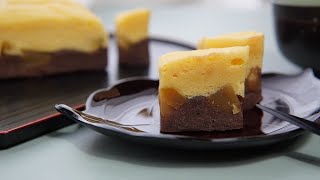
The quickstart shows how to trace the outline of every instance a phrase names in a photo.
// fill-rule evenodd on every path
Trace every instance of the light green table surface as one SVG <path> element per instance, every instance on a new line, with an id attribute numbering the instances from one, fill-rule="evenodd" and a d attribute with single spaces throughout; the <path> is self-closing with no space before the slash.
<path id="1" fill-rule="evenodd" d="M 103 179 L 135 179 L 139 180 L 148 179 L 154 180 L 159 179 L 250 179 L 274 179 L 291 180 L 320 179 L 320 137 L 308 134 L 296 141 L 281 146 L 250 151 L 216 152 L 192 152 L 168 149 L 159 149 L 121 141 L 104 136 L 78 125 L 71 126 L 27 142 L 9 149 L 0 151 L 0 180 L 16 180 L 20 179 L 41 180 L 75 179 L 79 180 L 90 179 L 94 180 Z M 264 72 L 279 72 L 291 74 L 298 73 L 300 69 L 286 61 L 279 53 L 275 44 L 270 7 L 268 6 L 254 10 L 234 9 L 224 9 L 212 7 L 197 7 L 185 5 L 186 6 L 160 7 L 153 7 L 151 30 L 152 34 L 157 34 L 172 37 L 190 42 L 194 42 L 203 35 L 215 35 L 221 33 L 252 29 L 265 32 L 266 45 Z M 112 30 L 113 14 L 123 8 L 103 7 L 95 7 L 94 9 L 103 20 L 108 28 Z"/>

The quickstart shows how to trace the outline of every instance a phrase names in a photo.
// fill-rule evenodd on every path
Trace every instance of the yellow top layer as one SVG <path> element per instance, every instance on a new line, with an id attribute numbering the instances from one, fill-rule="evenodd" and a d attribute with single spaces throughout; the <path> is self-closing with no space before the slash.
<path id="1" fill-rule="evenodd" d="M 248 58 L 249 54 L 249 48 L 246 46 L 239 47 L 221 48 L 216 48 L 201 50 L 187 51 L 175 52 L 164 55 L 160 57 L 159 66 L 159 75 L 160 83 L 159 88 L 173 88 L 180 94 L 188 98 L 196 96 L 207 96 L 213 94 L 226 85 L 231 85 L 236 93 L 244 98 L 244 84 Z"/>
<path id="2" fill-rule="evenodd" d="M 213 37 L 206 37 L 199 41 L 198 45 L 198 49 L 216 48 L 220 48 L 236 46 L 249 46 L 250 50 L 249 55 L 249 60 L 248 62 L 249 68 L 260 67 L 261 69 L 262 63 L 263 52 L 264 46 L 264 37 L 263 33 L 255 32 L 237 32 L 239 33 L 234 33 Z M 249 73 L 250 71 L 246 72 Z"/>
<path id="3" fill-rule="evenodd" d="M 130 11 L 124 12 L 120 14 L 116 17 L 116 29 L 117 41 L 121 47 L 126 47 L 145 39 L 148 37 L 148 28 L 150 12 L 148 9 L 136 9 Z"/>
<path id="4" fill-rule="evenodd" d="M 3 0 L 0 4 L 0 48 L 4 54 L 16 55 L 21 54 L 25 51 L 30 51 L 51 52 L 64 49 L 91 52 L 103 47 L 107 47 L 108 40 L 107 33 L 104 29 L 102 22 L 93 14 L 79 4 L 71 0 Z"/>

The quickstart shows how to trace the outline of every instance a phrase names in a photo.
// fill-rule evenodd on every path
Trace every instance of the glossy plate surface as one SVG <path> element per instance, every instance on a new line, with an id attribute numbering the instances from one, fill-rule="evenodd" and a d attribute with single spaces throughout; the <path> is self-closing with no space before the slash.
<path id="1" fill-rule="evenodd" d="M 305 131 L 289 123 L 280 120 L 271 115 L 255 109 L 245 114 L 245 125 L 243 130 L 220 132 L 196 132 L 173 134 L 164 134 L 160 133 L 160 114 L 158 100 L 158 81 L 141 77 L 139 78 L 131 78 L 120 81 L 117 84 L 106 89 L 101 89 L 92 93 L 87 100 L 86 105 L 87 109 L 82 112 L 71 108 L 65 105 L 56 105 L 57 110 L 71 119 L 92 129 L 106 135 L 138 142 L 161 146 L 174 147 L 193 149 L 225 149 L 256 146 L 273 144 L 278 142 L 296 137 Z M 314 121 L 317 119 L 312 115 L 319 111 L 320 103 L 320 81 L 313 74 L 311 70 L 307 70 L 303 73 L 296 76 L 287 76 L 272 74 L 263 76 L 263 100 L 260 104 L 285 112 Z"/>

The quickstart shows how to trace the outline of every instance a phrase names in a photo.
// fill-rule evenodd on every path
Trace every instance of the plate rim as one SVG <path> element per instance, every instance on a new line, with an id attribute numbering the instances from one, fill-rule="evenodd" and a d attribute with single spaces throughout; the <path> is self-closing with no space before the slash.
<path id="1" fill-rule="evenodd" d="M 302 128 L 298 128 L 293 130 L 277 134 L 256 135 L 250 136 L 233 137 L 223 138 L 196 138 L 192 136 L 176 135 L 169 134 L 155 135 L 151 134 L 147 135 L 144 135 L 140 133 L 125 131 L 123 131 L 117 128 L 109 128 L 105 126 L 99 126 L 94 123 L 89 122 L 84 119 L 72 108 L 66 105 L 62 104 L 57 104 L 55 107 L 59 112 L 67 116 L 71 119 L 76 122 L 86 126 L 92 129 L 95 129 L 91 127 L 100 128 L 116 134 L 120 137 L 128 136 L 133 137 L 145 138 L 166 139 L 186 139 L 194 141 L 202 141 L 200 142 L 207 141 L 213 143 L 243 142 L 252 141 L 261 141 L 262 139 L 266 140 L 271 139 L 280 139 L 286 137 L 285 139 L 289 139 L 290 137 L 294 137 L 300 135 L 306 131 Z M 156 79 L 150 78 L 146 76 L 138 76 L 136 77 L 132 77 L 121 79 L 117 81 L 111 85 L 105 88 L 98 89 L 91 93 L 87 99 L 86 103 L 86 107 L 90 107 L 88 106 L 95 93 L 103 91 L 107 91 L 111 89 L 120 84 L 125 83 L 129 81 L 146 80 L 159 81 Z M 75 114 L 81 118 L 75 118 L 75 116 L 68 116 L 69 115 L 63 111 L 68 110 Z M 81 112 L 87 113 L 87 109 Z M 270 75 L 268 73 L 263 75 Z M 274 75 L 274 73 L 271 74 Z"/>
<path id="2" fill-rule="evenodd" d="M 100 126 L 95 126 L 94 123 L 91 123 L 85 120 L 81 120 L 75 117 L 81 117 L 77 115 L 73 116 L 65 111 L 69 109 L 74 109 L 70 107 L 62 104 L 57 104 L 55 107 L 59 112 L 67 117 L 72 120 L 101 134 L 111 137 L 117 137 L 126 140 L 130 140 L 136 142 L 140 142 L 150 144 L 155 144 L 149 142 L 153 140 L 157 140 L 162 142 L 162 144 L 167 144 L 171 142 L 186 143 L 190 143 L 204 146 L 208 146 L 214 149 L 228 149 L 235 146 L 246 147 L 258 146 L 272 144 L 283 141 L 291 139 L 299 136 L 306 132 L 306 131 L 300 128 L 290 131 L 284 133 L 267 135 L 259 135 L 238 137 L 222 138 L 197 138 L 190 136 L 177 136 L 175 135 L 170 137 L 166 136 L 142 136 L 141 133 L 139 135 L 135 133 L 127 133 L 115 128 L 113 129 Z M 223 145 L 229 147 L 218 147 Z M 72 114 L 76 114 L 73 110 Z"/>

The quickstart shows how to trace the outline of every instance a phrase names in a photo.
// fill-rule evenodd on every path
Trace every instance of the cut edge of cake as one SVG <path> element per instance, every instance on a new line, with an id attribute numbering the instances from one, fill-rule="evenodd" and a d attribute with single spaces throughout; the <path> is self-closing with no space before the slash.
<path id="1" fill-rule="evenodd" d="M 159 94 L 160 114 L 161 118 L 160 125 L 160 131 L 165 133 L 170 132 L 195 131 L 223 131 L 243 128 L 243 122 L 242 103 L 244 95 L 244 84 L 249 53 L 249 46 L 237 46 L 239 47 L 219 48 L 215 48 L 200 50 L 174 52 L 166 54 L 160 57 L 159 64 Z"/>

